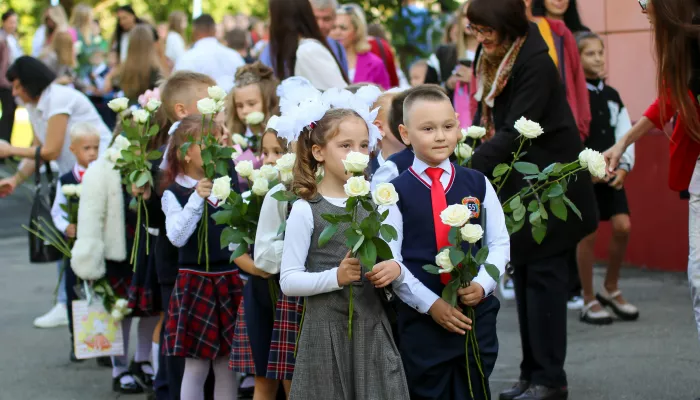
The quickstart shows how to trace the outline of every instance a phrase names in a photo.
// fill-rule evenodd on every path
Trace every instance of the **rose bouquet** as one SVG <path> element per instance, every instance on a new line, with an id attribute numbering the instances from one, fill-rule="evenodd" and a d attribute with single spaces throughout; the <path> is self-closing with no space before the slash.
<path id="1" fill-rule="evenodd" d="M 148 150 L 149 141 L 158 134 L 160 127 L 152 122 L 155 113 L 162 103 L 151 95 L 149 99 L 144 100 L 144 108 L 133 111 L 131 118 L 127 118 L 125 112 L 128 106 L 128 98 L 118 98 L 110 101 L 108 105 L 111 109 L 122 116 L 121 123 L 123 134 L 116 137 L 114 143 L 107 153 L 107 159 L 112 162 L 123 178 L 123 183 L 129 187 L 134 186 L 140 189 L 148 184 L 154 186 L 153 177 L 151 171 L 152 161 L 160 158 L 163 154 L 158 150 Z M 145 219 L 145 226 L 149 225 L 148 211 L 143 196 L 139 194 L 129 206 L 137 212 L 137 223 L 130 261 L 134 268 L 137 257 L 141 227 L 142 212 Z M 146 235 L 146 255 L 149 250 L 149 235 Z"/>
<path id="2" fill-rule="evenodd" d="M 486 135 L 486 131 L 484 128 L 477 126 L 470 126 L 469 128 L 460 130 L 462 135 L 459 143 L 455 149 L 454 153 L 457 159 L 457 164 L 461 166 L 471 166 L 471 159 L 474 149 L 479 141 Z M 471 145 L 467 144 L 467 139 L 471 139 Z"/>
<path id="3" fill-rule="evenodd" d="M 477 275 L 482 265 L 490 277 L 496 281 L 500 280 L 500 272 L 496 266 L 486 262 L 489 250 L 485 244 L 481 243 L 484 233 L 483 229 L 480 225 L 469 223 L 471 213 L 467 205 L 458 204 L 447 207 L 440 215 L 442 223 L 451 227 L 448 238 L 450 245 L 444 248 L 440 249 L 435 259 L 435 265 L 426 265 L 422 268 L 427 272 L 434 274 L 450 274 L 450 281 L 445 285 L 441 298 L 453 306 L 457 306 L 457 292 L 459 288 L 468 287 Z M 482 383 L 482 387 L 486 388 L 479 352 L 479 348 L 476 336 L 475 312 L 473 307 L 467 307 L 467 315 L 473 322 L 472 330 L 467 331 L 466 338 L 467 369 L 470 391 L 473 398 L 471 379 L 469 372 L 469 346 L 472 346 L 478 368 L 480 372 Z"/>
<path id="4" fill-rule="evenodd" d="M 398 194 L 392 184 L 388 183 L 379 184 L 374 192 L 370 194 L 370 182 L 365 179 L 364 173 L 369 163 L 369 156 L 365 154 L 350 151 L 343 163 L 347 172 L 353 175 L 343 187 L 348 198 L 345 208 L 346 213 L 338 215 L 334 214 L 322 214 L 322 218 L 330 223 L 320 234 L 318 245 L 323 248 L 338 230 L 340 222 L 351 224 L 345 230 L 346 244 L 354 256 L 359 258 L 362 265 L 368 269 L 376 264 L 377 257 L 386 260 L 393 258 L 392 251 L 385 240 L 391 241 L 398 238 L 398 233 L 392 225 L 382 223 L 388 218 L 389 211 L 379 212 L 379 206 L 390 206 L 399 202 Z M 348 332 L 350 338 L 352 335 L 352 322 L 354 306 L 353 293 L 353 286 L 349 285 L 350 292 Z M 358 215 L 360 207 L 370 213 L 366 218 L 359 220 Z"/>
<path id="5" fill-rule="evenodd" d="M 199 146 L 203 163 L 204 174 L 206 178 L 216 184 L 215 179 L 217 175 L 223 178 L 228 178 L 228 191 L 230 192 L 229 164 L 234 152 L 233 148 L 221 144 L 220 139 L 213 131 L 215 115 L 224 110 L 224 99 L 227 93 L 216 85 L 208 88 L 209 97 L 202 99 L 197 102 L 198 111 L 202 114 L 202 132 L 198 140 L 192 137 L 180 148 L 183 158 L 192 145 Z M 203 253 L 207 272 L 209 268 L 208 235 L 208 208 L 205 204 L 201 223 L 198 232 L 198 262 L 201 262 Z M 212 195 L 222 202 L 226 197 L 219 197 L 213 193 L 215 188 L 218 195 L 223 196 L 225 190 L 223 186 L 226 181 L 219 178 L 216 187 L 212 189 Z"/>

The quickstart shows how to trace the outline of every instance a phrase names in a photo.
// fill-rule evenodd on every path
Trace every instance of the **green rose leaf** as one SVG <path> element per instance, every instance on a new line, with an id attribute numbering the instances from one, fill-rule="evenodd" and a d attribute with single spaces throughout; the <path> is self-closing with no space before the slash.
<path id="1" fill-rule="evenodd" d="M 538 225 L 533 225 L 531 231 L 532 231 L 532 235 L 537 244 L 541 244 L 545 237 L 546 233 L 546 225 L 542 224 L 536 224 Z"/>
<path id="2" fill-rule="evenodd" d="M 278 229 L 277 235 L 281 235 L 285 232 L 286 228 L 286 219 L 284 222 L 283 220 Z"/>
<path id="3" fill-rule="evenodd" d="M 377 250 L 375 245 L 373 241 L 369 240 L 365 240 L 359 250 L 359 254 L 360 260 L 363 266 L 367 268 L 372 268 L 376 264 L 377 254 Z"/>
<path id="4" fill-rule="evenodd" d="M 460 283 L 459 280 L 452 280 L 444 287 L 442 294 L 442 299 L 452 306 L 454 307 L 457 306 L 457 292 Z"/>
<path id="5" fill-rule="evenodd" d="M 538 166 L 535 164 L 527 162 L 518 162 L 514 163 L 514 168 L 519 172 L 525 175 L 536 175 L 540 173 Z"/>
<path id="6" fill-rule="evenodd" d="M 236 259 L 247 253 L 248 249 L 246 246 L 239 245 L 233 253 L 230 258 L 230 262 L 233 263 L 235 259 Z"/>
<path id="7" fill-rule="evenodd" d="M 389 260 L 393 259 L 393 254 L 389 246 L 383 239 L 375 236 L 372 240 L 376 248 L 376 253 L 379 258 L 383 260 Z M 368 268 L 372 268 L 373 266 L 368 266 Z"/>
<path id="8" fill-rule="evenodd" d="M 380 228 L 380 233 L 383 238 L 388 242 L 399 239 L 398 238 L 398 233 L 394 227 L 390 225 L 386 224 L 382 224 Z"/>
<path id="9" fill-rule="evenodd" d="M 319 237 L 318 243 L 319 247 L 324 247 L 337 231 L 338 229 L 338 225 L 334 224 L 330 224 L 332 225 L 329 225 L 324 229 Z"/>
<path id="10" fill-rule="evenodd" d="M 272 197 L 273 198 L 278 201 L 287 202 L 291 202 L 297 199 L 297 197 L 293 192 L 289 191 L 278 191 L 273 194 Z"/>
<path id="11" fill-rule="evenodd" d="M 576 206 L 569 198 L 564 195 L 563 198 L 564 201 L 575 214 L 582 220 L 582 216 L 580 212 Z"/>
<path id="12" fill-rule="evenodd" d="M 228 176 L 229 174 L 228 168 L 229 164 L 228 161 L 224 160 L 217 160 L 216 163 L 216 173 L 220 175 L 221 176 Z"/>
<path id="13" fill-rule="evenodd" d="M 513 216 L 513 217 L 515 221 L 522 221 L 526 213 L 526 209 L 524 205 L 521 204 L 518 208 L 514 209 Z"/>
<path id="14" fill-rule="evenodd" d="M 544 219 L 548 219 L 548 214 L 543 203 L 540 203 L 539 206 L 539 212 L 543 220 Z"/>
<path id="15" fill-rule="evenodd" d="M 519 208 L 522 203 L 521 204 L 521 200 L 520 196 L 516 196 L 509 204 L 510 208 L 513 210 L 515 210 Z"/>
<path id="16" fill-rule="evenodd" d="M 537 211 L 539 207 L 537 200 L 531 200 L 528 205 L 527 210 L 527 211 L 532 212 Z"/>
<path id="17" fill-rule="evenodd" d="M 566 206 L 562 197 L 558 197 L 552 199 L 550 203 L 550 208 L 553 214 L 558 218 L 564 221 L 568 220 L 567 219 L 568 213 Z"/>
<path id="18" fill-rule="evenodd" d="M 460 228 L 455 227 L 451 227 L 448 236 L 448 242 L 451 244 L 456 246 L 461 235 L 460 232 Z"/>
<path id="19" fill-rule="evenodd" d="M 552 198 L 558 197 L 564 194 L 564 191 L 562 185 L 558 183 L 556 183 L 551 186 L 548 195 L 551 199 Z"/>
<path id="20" fill-rule="evenodd" d="M 450 261 L 452 265 L 456 266 L 462 263 L 463 263 L 465 257 L 465 253 L 462 251 L 456 248 L 452 247 L 449 248 L 449 253 Z"/>
<path id="21" fill-rule="evenodd" d="M 481 265 L 484 264 L 489 254 L 489 250 L 488 247 L 484 246 L 485 247 L 480 248 L 475 257 L 475 258 L 477 265 Z"/>
<path id="22" fill-rule="evenodd" d="M 228 225 L 230 220 L 233 216 L 233 210 L 221 210 L 211 215 L 211 217 L 217 225 Z"/>
<path id="23" fill-rule="evenodd" d="M 498 282 L 500 278 L 500 272 L 498 268 L 495 265 L 486 263 L 488 264 L 484 264 L 486 271 L 489 275 L 494 281 Z"/>
<path id="24" fill-rule="evenodd" d="M 494 178 L 499 177 L 505 174 L 509 169 L 509 165 L 505 164 L 499 164 L 494 168 L 493 173 Z"/>
<path id="25" fill-rule="evenodd" d="M 142 187 L 147 183 L 150 181 L 150 172 L 148 171 L 141 171 L 138 177 L 134 183 L 137 187 Z"/>
<path id="26" fill-rule="evenodd" d="M 421 268 L 424 270 L 429 273 L 438 275 L 439 273 L 440 268 L 436 266 L 432 265 L 425 265 Z"/>

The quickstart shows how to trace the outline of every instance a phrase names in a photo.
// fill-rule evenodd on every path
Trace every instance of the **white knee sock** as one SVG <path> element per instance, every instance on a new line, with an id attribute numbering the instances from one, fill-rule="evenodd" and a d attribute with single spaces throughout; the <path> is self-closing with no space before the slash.
<path id="1" fill-rule="evenodd" d="M 159 343 L 153 342 L 151 346 L 152 346 L 151 355 L 151 362 L 153 366 L 154 374 L 155 376 L 158 372 L 159 366 L 159 350 L 160 346 Z"/>
<path id="2" fill-rule="evenodd" d="M 117 377 L 128 370 L 129 339 L 130 332 L 130 328 L 132 323 L 132 318 L 126 318 L 123 319 L 121 323 L 122 325 L 124 348 L 124 356 L 112 356 L 111 359 L 113 364 L 113 368 L 112 372 L 113 378 Z M 130 383 L 129 380 L 133 381 L 132 378 L 122 377 L 122 383 Z"/>

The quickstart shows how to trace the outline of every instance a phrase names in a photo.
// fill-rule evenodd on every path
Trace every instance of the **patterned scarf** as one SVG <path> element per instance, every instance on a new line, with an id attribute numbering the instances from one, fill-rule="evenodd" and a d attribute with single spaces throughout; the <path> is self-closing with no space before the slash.
<path id="1" fill-rule="evenodd" d="M 481 103 L 481 118 L 480 125 L 484 127 L 487 133 L 484 139 L 488 141 L 495 133 L 495 127 L 492 109 L 496 99 L 502 92 L 509 80 L 514 64 L 527 37 L 527 35 L 517 39 L 502 58 L 494 57 L 489 57 L 484 54 L 479 58 L 476 69 L 478 88 L 474 98 Z"/>

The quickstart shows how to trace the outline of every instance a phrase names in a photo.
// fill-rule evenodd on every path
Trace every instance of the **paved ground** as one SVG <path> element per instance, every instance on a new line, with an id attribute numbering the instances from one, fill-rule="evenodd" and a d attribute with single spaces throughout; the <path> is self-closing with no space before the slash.
<path id="1" fill-rule="evenodd" d="M 574 312 L 569 315 L 569 348 L 567 366 L 572 400 L 692 400 L 700 396 L 700 346 L 694 323 L 684 274 L 624 270 L 625 280 L 621 286 L 628 298 L 640 307 L 642 318 L 634 323 L 619 322 L 607 327 L 593 327 L 579 323 Z M 0 400 L 93 400 L 118 398 L 111 391 L 110 370 L 100 369 L 91 361 L 72 365 L 68 360 L 69 347 L 67 328 L 41 330 L 32 328 L 32 320 L 50 308 L 55 279 L 54 264 L 32 265 L 27 262 L 26 234 L 18 226 L 28 218 L 30 192 L 25 191 L 7 199 L 0 199 L 0 302 L 0 374 Z M 520 357 L 520 347 L 514 303 L 504 301 L 499 318 L 500 355 L 491 382 L 494 393 L 509 386 L 517 376 Z M 144 396 L 130 396 L 139 399 Z"/>

